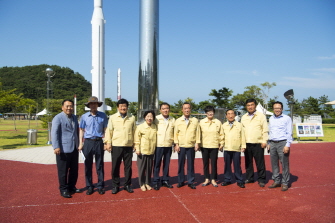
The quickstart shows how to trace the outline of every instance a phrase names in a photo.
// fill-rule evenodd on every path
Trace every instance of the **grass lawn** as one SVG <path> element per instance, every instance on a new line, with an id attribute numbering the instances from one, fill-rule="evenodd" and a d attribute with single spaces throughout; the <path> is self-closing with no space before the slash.
<path id="1" fill-rule="evenodd" d="M 47 129 L 43 129 L 41 125 L 42 122 L 39 119 L 37 122 L 34 120 L 30 120 L 30 129 L 37 129 L 37 144 L 33 145 L 27 145 L 27 130 L 29 129 L 28 124 L 28 120 L 16 120 L 16 132 L 14 129 L 14 120 L 6 120 L 0 119 L 0 150 L 8 149 L 27 148 L 32 147 L 47 146 L 48 137 L 48 133 Z"/>
<path id="2" fill-rule="evenodd" d="M 27 130 L 29 129 L 28 124 L 28 120 L 16 120 L 16 127 L 17 131 L 14 130 L 14 120 L 6 120 L 0 119 L 0 150 L 8 149 L 27 148 L 32 147 L 47 146 L 48 137 L 48 133 L 47 129 L 43 129 L 41 125 L 41 121 L 37 121 L 33 120 L 30 121 L 30 129 L 37 129 L 37 144 L 33 145 L 27 145 Z M 335 142 L 335 124 L 324 124 L 323 127 L 324 137 L 318 137 L 319 142 Z M 300 138 L 300 143 L 309 142 L 313 141 L 317 142 L 315 137 L 306 137 Z M 295 141 L 297 140 L 295 128 L 294 127 L 294 132 L 293 136 Z"/>

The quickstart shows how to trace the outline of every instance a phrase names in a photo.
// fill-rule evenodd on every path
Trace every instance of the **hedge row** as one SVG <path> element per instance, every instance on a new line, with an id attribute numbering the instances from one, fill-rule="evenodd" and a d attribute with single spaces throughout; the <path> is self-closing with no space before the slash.
<path id="1" fill-rule="evenodd" d="M 322 123 L 325 124 L 335 124 L 335 118 L 331 118 L 333 119 L 322 119 Z"/>

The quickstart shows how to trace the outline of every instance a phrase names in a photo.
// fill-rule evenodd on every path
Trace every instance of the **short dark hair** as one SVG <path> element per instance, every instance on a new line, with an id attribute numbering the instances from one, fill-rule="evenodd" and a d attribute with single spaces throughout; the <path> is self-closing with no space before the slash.
<path id="1" fill-rule="evenodd" d="M 191 110 L 192 108 L 192 107 L 191 103 L 187 102 L 184 102 L 182 105 L 182 109 L 183 107 L 183 106 L 187 104 L 190 105 Z"/>
<path id="2" fill-rule="evenodd" d="M 68 101 L 72 103 L 73 106 L 74 104 L 73 100 L 69 99 L 66 99 L 62 101 L 62 107 L 66 101 Z"/>
<path id="3" fill-rule="evenodd" d="M 163 105 L 167 105 L 169 108 L 170 110 L 170 105 L 166 102 L 162 102 L 164 103 L 161 103 L 159 108 L 160 110 Z"/>
<path id="4" fill-rule="evenodd" d="M 118 100 L 117 105 L 118 108 L 120 104 L 126 104 L 128 108 L 129 106 L 129 102 L 125 99 L 121 98 L 123 99 Z"/>
<path id="5" fill-rule="evenodd" d="M 283 103 L 279 101 L 275 101 L 277 102 L 273 102 L 272 107 L 272 109 L 275 104 L 280 104 L 281 105 L 281 109 L 283 109 Z"/>
<path id="6" fill-rule="evenodd" d="M 146 116 L 150 113 L 153 115 L 153 120 L 155 120 L 155 112 L 152 110 L 148 110 L 144 112 L 143 116 L 144 120 Z"/>
<path id="7" fill-rule="evenodd" d="M 233 109 L 229 108 L 228 108 L 225 113 L 227 116 L 228 111 L 233 111 L 236 116 L 236 113 Z"/>
<path id="8" fill-rule="evenodd" d="M 254 102 L 255 104 L 256 105 L 257 105 L 257 101 L 256 100 L 252 98 L 253 99 L 247 99 L 245 103 L 246 106 L 248 103 Z"/>
<path id="9" fill-rule="evenodd" d="M 215 114 L 215 108 L 213 106 L 209 105 L 204 108 L 205 113 L 210 112 L 208 111 L 213 111 Z"/>

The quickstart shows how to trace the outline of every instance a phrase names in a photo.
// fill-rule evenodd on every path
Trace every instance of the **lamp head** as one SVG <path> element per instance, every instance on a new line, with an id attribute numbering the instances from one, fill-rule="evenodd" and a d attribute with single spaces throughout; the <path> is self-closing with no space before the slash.
<path id="1" fill-rule="evenodd" d="M 293 89 L 291 89 L 289 90 L 284 93 L 284 97 L 288 100 L 292 100 L 294 96 L 294 94 Z"/>
<path id="2" fill-rule="evenodd" d="M 47 76 L 51 76 L 54 72 L 51 68 L 47 68 L 45 72 L 46 72 Z"/>
<path id="3" fill-rule="evenodd" d="M 45 71 L 45 72 L 48 77 L 51 77 L 55 76 L 56 72 L 54 72 L 52 68 L 47 68 Z"/>

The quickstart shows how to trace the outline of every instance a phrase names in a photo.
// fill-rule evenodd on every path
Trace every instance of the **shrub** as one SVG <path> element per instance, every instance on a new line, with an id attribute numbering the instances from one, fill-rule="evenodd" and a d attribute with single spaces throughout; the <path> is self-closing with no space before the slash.
<path id="1" fill-rule="evenodd" d="M 322 119 L 322 123 L 325 124 L 335 124 L 335 118 L 329 119 L 331 118 L 327 119 Z"/>

